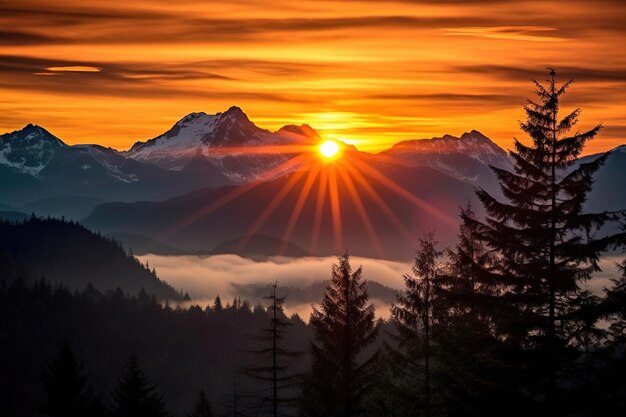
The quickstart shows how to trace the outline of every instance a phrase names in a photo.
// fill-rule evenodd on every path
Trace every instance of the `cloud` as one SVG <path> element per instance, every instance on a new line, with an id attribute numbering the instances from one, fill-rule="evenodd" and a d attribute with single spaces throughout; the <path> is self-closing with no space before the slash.
<path id="1" fill-rule="evenodd" d="M 311 304 L 317 304 L 321 299 L 322 288 L 319 282 L 329 280 L 331 268 L 336 261 L 335 257 L 319 257 L 295 258 L 275 257 L 268 260 L 259 262 L 233 255 L 199 256 L 174 256 L 147 255 L 138 257 L 143 263 L 148 262 L 151 267 L 155 267 L 159 277 L 179 289 L 189 292 L 193 304 L 204 306 L 212 304 L 218 294 L 224 303 L 232 301 L 236 297 L 246 299 L 253 304 L 264 303 L 262 296 L 266 294 L 270 285 L 277 281 L 283 292 L 289 286 L 286 308 L 287 313 L 298 313 L 305 321 L 309 317 Z M 360 265 L 363 269 L 363 276 L 370 284 L 370 294 L 376 307 L 378 317 L 388 317 L 390 304 L 392 297 L 387 290 L 377 283 L 400 292 L 404 289 L 403 275 L 411 272 L 411 265 L 406 263 L 359 257 L 351 257 L 351 263 L 354 269 Z M 611 279 L 620 275 L 616 263 L 622 260 L 617 256 L 609 256 L 601 259 L 600 265 L 603 271 L 596 273 L 588 285 L 591 290 L 598 294 L 611 285 Z"/>
<path id="2" fill-rule="evenodd" d="M 254 291 L 254 286 L 266 286 L 278 281 L 280 287 L 292 287 L 304 289 L 329 279 L 332 265 L 337 261 L 335 257 L 307 258 L 293 258 L 275 257 L 263 262 L 258 262 L 235 255 L 220 255 L 203 257 L 195 256 L 173 256 L 145 255 L 138 258 L 143 262 L 148 262 L 151 267 L 155 267 L 160 278 L 170 283 L 176 288 L 188 291 L 195 303 L 204 304 L 211 303 L 218 294 L 225 302 L 237 297 L 248 298 L 253 304 L 264 301 L 253 296 L 259 291 Z M 401 289 L 403 285 L 402 275 L 410 272 L 411 265 L 399 262 L 357 257 L 351 257 L 352 268 L 363 266 L 363 275 L 366 280 L 375 282 L 393 289 Z M 308 318 L 311 303 L 319 301 L 319 296 L 308 297 L 298 294 L 296 303 L 287 301 L 288 311 L 300 313 L 303 318 Z M 378 311 L 380 316 L 387 316 L 388 305 Z M 379 307 L 386 302 L 377 301 Z"/>
<path id="3" fill-rule="evenodd" d="M 567 40 L 565 38 L 552 35 L 558 29 L 553 27 L 531 26 L 496 26 L 494 27 L 469 27 L 443 28 L 442 30 L 448 34 L 454 36 L 472 36 L 496 39 L 524 41 L 549 42 L 557 42 Z"/>
<path id="4" fill-rule="evenodd" d="M 12 30 L 2 29 L 0 32 L 0 45 L 22 45 L 41 44 L 45 44 L 53 42 L 56 39 L 52 36 L 43 35 L 31 32 L 16 30 Z"/>
<path id="5" fill-rule="evenodd" d="M 270 2 L 247 0 L 200 2 L 189 0 L 141 0 L 133 2 L 23 0 L 0 3 L 0 88 L 2 95 L 13 98 L 2 105 L 1 130 L 11 130 L 34 120 L 56 130 L 61 137 L 126 148 L 139 138 L 151 137 L 165 130 L 172 119 L 196 110 L 212 112 L 238 104 L 264 127 L 275 130 L 286 121 L 328 128 L 323 134 L 337 134 L 370 151 L 381 150 L 405 138 L 439 136 L 446 131 L 483 130 L 503 147 L 509 147 L 523 115 L 520 106 L 532 93 L 531 78 L 545 79 L 545 66 L 556 65 L 564 78 L 573 77 L 577 82 L 566 100 L 584 108 L 586 118 L 624 125 L 625 52 L 621 46 L 626 30 L 623 24 L 626 2 L 609 0 L 594 2 L 549 0 L 540 7 L 527 0 L 423 0 L 365 1 L 277 0 Z M 348 114 L 356 116 L 328 124 L 310 114 Z M 46 67 L 99 67 L 99 72 L 46 71 Z M 621 139 L 614 137 L 603 146 L 615 146 Z"/>
<path id="6" fill-rule="evenodd" d="M 483 65 L 466 65 L 456 66 L 456 70 L 462 73 L 481 74 L 512 81 L 528 82 L 530 79 L 545 80 L 547 72 L 546 69 L 537 65 L 531 65 L 515 66 L 503 65 L 485 64 Z M 613 67 L 594 67 L 588 66 L 554 65 L 563 79 L 571 79 L 582 82 L 626 82 L 626 67 L 619 66 Z"/>
<path id="7" fill-rule="evenodd" d="M 448 107 L 465 107 L 469 105 L 476 105 L 485 106 L 491 108 L 508 108 L 518 105 L 523 104 L 523 99 L 509 94 L 482 94 L 478 93 L 474 94 L 452 93 L 391 93 L 387 94 L 376 94 L 367 97 L 376 100 L 395 100 L 440 103 Z"/>
<path id="8" fill-rule="evenodd" d="M 47 71 L 56 72 L 101 72 L 102 68 L 98 67 L 88 66 L 53 66 L 45 68 Z"/>

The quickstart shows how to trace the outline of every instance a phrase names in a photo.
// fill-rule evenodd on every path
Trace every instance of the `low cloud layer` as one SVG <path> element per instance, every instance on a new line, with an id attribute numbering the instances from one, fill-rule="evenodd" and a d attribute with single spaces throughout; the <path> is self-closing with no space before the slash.
<path id="1" fill-rule="evenodd" d="M 233 255 L 199 256 L 177 256 L 146 255 L 138 257 L 143 263 L 148 262 L 151 267 L 155 267 L 160 278 L 177 288 L 188 292 L 193 299 L 192 303 L 204 306 L 212 304 L 215 297 L 219 295 L 225 304 L 237 297 L 250 301 L 253 305 L 263 301 L 261 297 L 267 287 L 277 280 L 281 288 L 287 287 L 303 289 L 302 291 L 291 290 L 293 296 L 291 301 L 287 297 L 286 309 L 288 313 L 298 313 L 305 321 L 310 314 L 311 304 L 319 302 L 321 295 L 320 282 L 329 279 L 332 265 L 337 261 L 335 257 L 319 257 L 295 258 L 276 257 L 259 262 Z M 355 270 L 359 266 L 363 266 L 363 276 L 367 281 L 374 282 L 394 290 L 403 290 L 403 274 L 410 273 L 411 264 L 370 258 L 352 257 L 350 262 Z M 602 269 L 588 285 L 590 289 L 597 293 L 601 293 L 603 288 L 611 286 L 611 278 L 618 277 L 618 269 L 615 264 L 620 261 L 620 257 L 606 257 L 601 262 Z M 371 293 L 379 317 L 388 317 L 390 303 L 393 297 L 389 290 L 378 285 L 372 285 Z"/>

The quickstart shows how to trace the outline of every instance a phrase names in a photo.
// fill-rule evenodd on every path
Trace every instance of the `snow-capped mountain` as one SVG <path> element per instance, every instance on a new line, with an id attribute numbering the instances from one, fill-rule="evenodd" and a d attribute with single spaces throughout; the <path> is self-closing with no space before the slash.
<path id="1" fill-rule="evenodd" d="M 83 200 L 89 202 L 81 214 L 97 201 L 150 199 L 163 198 L 205 187 L 229 184 L 229 180 L 213 165 L 204 168 L 200 171 L 196 165 L 175 173 L 151 164 L 139 162 L 113 149 L 95 145 L 68 145 L 42 127 L 30 124 L 22 129 L 0 136 L 0 201 L 14 208 L 43 214 L 58 213 L 45 211 L 45 207 L 76 206 Z"/>
<path id="2" fill-rule="evenodd" d="M 21 174 L 27 174 L 42 180 L 49 180 L 61 176 L 65 176 L 74 166 L 84 175 L 80 175 L 84 181 L 95 170 L 109 176 L 113 179 L 128 183 L 139 180 L 132 169 L 128 170 L 128 160 L 113 149 L 103 147 L 99 145 L 78 145 L 70 146 L 40 126 L 29 124 L 22 129 L 0 136 L 0 164 L 10 168 Z"/>
<path id="3" fill-rule="evenodd" d="M 427 166 L 438 170 L 460 180 L 474 184 L 480 183 L 494 176 L 488 166 L 495 166 L 500 168 L 511 169 L 512 163 L 506 151 L 478 131 L 473 130 L 458 137 L 450 135 L 430 139 L 410 140 L 399 142 L 389 149 L 381 153 L 399 162 L 412 166 Z"/>
<path id="4" fill-rule="evenodd" d="M 58 151 L 68 146 L 59 139 L 40 126 L 28 124 L 23 129 L 0 135 L 0 164 L 12 168 L 21 173 L 29 174 L 35 176 L 39 174 L 46 166 Z"/>
<path id="5" fill-rule="evenodd" d="M 144 142 L 137 142 L 125 154 L 134 160 L 152 163 L 169 170 L 179 171 L 186 167 L 193 160 L 204 159 L 215 166 L 225 175 L 235 183 L 242 183 L 255 179 L 262 173 L 287 159 L 287 154 L 274 151 L 276 146 L 285 145 L 301 142 L 315 131 L 309 127 L 288 126 L 274 133 L 256 126 L 239 107 L 234 106 L 223 112 L 214 114 L 192 113 L 179 120 L 171 129 L 159 136 Z M 266 153 L 249 152 L 249 147 L 260 148 L 265 146 L 273 148 Z"/>

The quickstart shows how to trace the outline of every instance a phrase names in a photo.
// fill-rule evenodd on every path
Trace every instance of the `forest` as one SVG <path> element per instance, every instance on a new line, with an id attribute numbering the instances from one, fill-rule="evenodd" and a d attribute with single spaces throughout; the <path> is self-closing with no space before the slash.
<path id="1" fill-rule="evenodd" d="M 306 321 L 295 315 L 287 318 L 282 308 L 285 299 L 273 286 L 264 305 L 251 305 L 245 300 L 216 300 L 211 307 L 173 308 L 144 289 L 132 296 L 120 290 L 102 293 L 90 285 L 81 290 L 64 288 L 14 268 L 11 276 L 3 276 L 0 298 L 1 365 L 0 414 L 10 416 L 311 416 L 340 417 L 363 416 L 626 416 L 626 258 L 621 263 L 622 275 L 599 295 L 587 287 L 603 253 L 623 250 L 626 240 L 625 212 L 585 212 L 584 204 L 593 184 L 593 176 L 609 155 L 573 167 L 584 147 L 603 127 L 570 133 L 578 120 L 580 108 L 560 118 L 559 103 L 571 82 L 557 85 L 555 70 L 550 70 L 548 84 L 535 83 L 537 98 L 524 107 L 528 119 L 519 124 L 533 144 L 514 143 L 514 172 L 494 168 L 503 196 L 497 197 L 480 188 L 475 191 L 487 214 L 480 219 L 469 204 L 461 210 L 457 245 L 449 248 L 439 247 L 435 232 L 420 236 L 411 273 L 404 277 L 405 287 L 392 305 L 390 320 L 378 320 L 368 293 L 366 271 L 352 264 L 348 253 L 339 254 L 323 296 Z M 622 227 L 618 233 L 607 233 L 609 225 Z"/>

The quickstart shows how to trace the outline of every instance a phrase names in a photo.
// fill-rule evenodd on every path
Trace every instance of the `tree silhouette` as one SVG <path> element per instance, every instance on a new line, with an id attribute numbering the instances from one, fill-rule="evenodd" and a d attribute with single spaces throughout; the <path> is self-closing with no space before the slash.
<path id="1" fill-rule="evenodd" d="M 83 371 L 83 366 L 77 360 L 70 345 L 67 341 L 62 341 L 59 346 L 58 351 L 56 356 L 45 372 L 43 379 L 45 387 L 46 398 L 41 406 L 41 410 L 44 415 L 52 417 L 76 417 L 83 416 L 89 413 L 92 399 L 87 387 L 87 378 Z"/>
<path id="2" fill-rule="evenodd" d="M 493 331 L 494 317 L 501 317 L 512 313 L 502 302 L 499 282 L 492 272 L 497 259 L 492 249 L 478 238 L 478 229 L 474 209 L 468 204 L 460 213 L 461 221 L 457 245 L 446 251 L 448 260 L 445 270 L 437 279 L 435 306 L 437 320 L 434 331 L 436 335 L 438 371 L 438 389 L 446 399 L 445 403 L 439 403 L 438 408 L 444 407 L 450 415 L 499 415 L 508 405 L 521 403 L 525 400 L 519 397 L 511 384 L 501 383 L 511 371 L 506 359 L 505 345 Z"/>
<path id="3" fill-rule="evenodd" d="M 129 361 L 122 371 L 122 375 L 119 381 L 118 386 L 113 395 L 112 415 L 119 417 L 135 417 L 140 416 L 153 417 L 170 416 L 166 411 L 163 399 L 141 368 L 137 355 L 132 355 Z"/>
<path id="4" fill-rule="evenodd" d="M 333 265 L 331 279 L 326 289 L 320 307 L 314 307 L 309 321 L 315 335 L 315 341 L 311 344 L 312 360 L 312 372 L 304 381 L 301 414 L 308 416 L 335 416 L 348 417 L 362 415 L 365 396 L 369 393 L 375 377 L 372 373 L 378 354 L 362 359 L 363 350 L 376 340 L 380 324 L 374 321 L 374 305 L 368 303 L 367 283 L 362 279 L 362 268 L 353 271 L 350 263 L 348 253 L 338 256 L 338 263 Z"/>
<path id="5" fill-rule="evenodd" d="M 296 375 L 288 373 L 293 364 L 293 360 L 301 354 L 284 348 L 284 341 L 287 330 L 292 324 L 284 314 L 283 307 L 286 297 L 278 297 L 277 292 L 277 283 L 273 283 L 271 294 L 265 298 L 270 303 L 267 309 L 270 317 L 270 325 L 263 330 L 263 335 L 257 337 L 257 341 L 262 345 L 260 349 L 251 352 L 255 355 L 256 365 L 247 369 L 247 374 L 263 385 L 267 383 L 271 386 L 269 395 L 263 395 L 263 403 L 269 402 L 272 416 L 276 417 L 283 414 L 282 408 L 292 403 L 295 386 Z"/>
<path id="6" fill-rule="evenodd" d="M 214 301 L 213 307 L 214 311 L 219 312 L 217 311 L 222 311 L 223 307 L 222 304 L 221 299 L 218 294 Z"/>
<path id="7" fill-rule="evenodd" d="M 497 267 L 490 271 L 492 287 L 497 288 L 500 307 L 506 306 L 509 312 L 493 318 L 498 337 L 519 348 L 518 360 L 529 365 L 524 375 L 533 375 L 523 390 L 533 393 L 533 399 L 545 403 L 545 413 L 553 416 L 557 411 L 557 376 L 575 370 L 576 346 L 597 336 L 599 330 L 596 325 L 599 316 L 593 312 L 599 300 L 583 285 L 598 268 L 598 258 L 601 251 L 624 240 L 624 234 L 597 238 L 595 232 L 607 222 L 617 220 L 616 213 L 584 213 L 583 206 L 593 181 L 593 175 L 606 160 L 608 153 L 588 163 L 574 164 L 586 142 L 594 138 L 602 126 L 598 125 L 586 132 L 568 133 L 578 120 L 580 109 L 576 109 L 563 118 L 559 119 L 560 99 L 572 82 L 557 85 L 555 70 L 549 68 L 547 86 L 534 80 L 538 102 L 529 100 L 524 109 L 528 119 L 519 126 L 532 140 L 532 146 L 525 145 L 517 140 L 511 154 L 514 164 L 514 172 L 494 167 L 504 198 L 502 202 L 483 189 L 476 191 L 487 212 L 486 222 L 473 221 L 474 234 L 497 254 Z"/>
<path id="8" fill-rule="evenodd" d="M 216 417 L 213 411 L 210 403 L 206 396 L 204 391 L 202 390 L 198 393 L 198 397 L 194 405 L 193 412 L 190 414 L 188 414 L 188 417 Z"/>
<path id="9" fill-rule="evenodd" d="M 398 295 L 396 301 L 391 308 L 391 317 L 398 333 L 399 350 L 388 346 L 391 355 L 391 359 L 397 370 L 396 379 L 397 388 L 402 391 L 409 405 L 408 413 L 414 413 L 416 409 L 424 410 L 424 415 L 429 416 L 431 411 L 431 331 L 433 323 L 433 299 L 435 298 L 439 279 L 441 275 L 443 266 L 439 260 L 443 253 L 437 249 L 434 234 L 430 233 L 420 238 L 412 270 L 413 275 L 404 275 L 405 288 L 404 294 Z"/>

